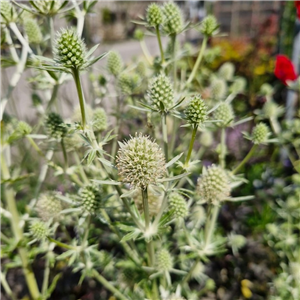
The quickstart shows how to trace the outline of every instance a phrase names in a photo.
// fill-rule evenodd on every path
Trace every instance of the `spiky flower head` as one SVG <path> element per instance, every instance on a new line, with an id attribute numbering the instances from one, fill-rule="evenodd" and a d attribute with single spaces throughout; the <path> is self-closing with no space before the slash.
<path id="1" fill-rule="evenodd" d="M 117 166 L 120 178 L 123 182 L 131 184 L 132 187 L 145 189 L 150 184 L 155 184 L 157 180 L 163 177 L 166 171 L 165 164 L 165 158 L 161 149 L 157 143 L 151 140 L 148 136 L 143 136 L 141 133 L 136 135 L 126 142 L 119 143 L 120 147 L 117 157 Z"/>
<path id="2" fill-rule="evenodd" d="M 30 226 L 29 231 L 30 229 L 30 233 L 35 239 L 40 240 L 42 240 L 47 238 L 48 235 L 49 237 L 50 232 L 49 228 L 47 224 L 41 221 L 34 221 Z"/>
<path id="3" fill-rule="evenodd" d="M 163 198 L 163 194 L 155 190 L 152 185 L 149 185 L 147 190 L 148 192 L 148 202 L 149 216 L 152 217 L 157 215 L 161 207 Z M 143 211 L 143 203 L 142 192 L 139 188 L 133 196 L 133 199 L 140 213 L 144 212 Z"/>
<path id="4" fill-rule="evenodd" d="M 40 28 L 35 19 L 26 19 L 24 23 L 24 28 L 28 38 L 29 43 L 32 44 L 39 44 L 42 42 L 43 38 Z"/>
<path id="5" fill-rule="evenodd" d="M 30 134 L 32 130 L 32 127 L 27 123 L 23 121 L 19 121 L 16 128 L 17 133 L 23 136 Z"/>
<path id="6" fill-rule="evenodd" d="M 118 78 L 118 86 L 122 92 L 122 93 L 126 95 L 130 95 L 134 93 L 134 91 L 138 85 L 140 79 L 139 75 L 135 73 L 133 74 L 131 74 L 123 72 Z"/>
<path id="7" fill-rule="evenodd" d="M 241 77 L 237 77 L 234 81 L 230 87 L 230 91 L 235 94 L 239 93 L 245 90 L 246 86 L 247 83 L 245 78 Z"/>
<path id="8" fill-rule="evenodd" d="M 0 3 L 1 22 L 1 23 L 5 23 L 7 24 L 15 21 L 17 17 L 16 11 L 15 10 L 11 3 L 11 1 L 5 0 L 1 0 Z"/>
<path id="9" fill-rule="evenodd" d="M 163 20 L 163 14 L 160 6 L 154 3 L 152 3 L 148 6 L 147 10 L 147 14 L 146 17 L 148 25 L 152 27 L 156 27 L 162 24 Z"/>
<path id="10" fill-rule="evenodd" d="M 259 123 L 259 124 L 255 126 L 252 132 L 252 140 L 254 144 L 262 144 L 266 143 L 270 134 L 270 133 L 269 129 L 267 125 L 263 123 Z"/>
<path id="11" fill-rule="evenodd" d="M 140 61 L 137 65 L 136 70 L 138 74 L 142 77 L 145 77 L 147 70 L 145 63 L 142 61 Z"/>
<path id="12" fill-rule="evenodd" d="M 210 203 L 214 205 L 218 205 L 222 201 L 229 197 L 231 189 L 228 177 L 224 169 L 216 165 L 212 165 L 207 168 L 208 169 L 204 168 L 202 176 L 198 179 L 197 184 L 197 190 L 201 198 L 206 202 Z"/>
<path id="13" fill-rule="evenodd" d="M 57 219 L 59 214 L 62 210 L 62 204 L 60 200 L 58 199 L 54 193 L 44 193 L 39 196 L 36 206 L 36 209 L 40 218 L 44 221 L 48 221 L 51 219 Z"/>
<path id="14" fill-rule="evenodd" d="M 107 57 L 107 68 L 110 73 L 115 76 L 118 76 L 121 72 L 123 67 L 123 63 L 120 54 L 116 51 L 110 51 Z"/>
<path id="15" fill-rule="evenodd" d="M 101 194 L 101 190 L 95 185 L 89 184 L 91 185 L 87 185 L 79 190 L 79 196 L 81 199 L 80 206 L 82 207 L 83 211 L 87 212 L 89 214 L 95 214 L 101 206 L 102 200 Z"/>
<path id="16" fill-rule="evenodd" d="M 264 115 L 268 118 L 275 118 L 279 116 L 281 114 L 282 110 L 274 101 L 270 100 L 268 101 L 266 101 L 263 107 L 263 111 Z"/>
<path id="17" fill-rule="evenodd" d="M 40 14 L 45 15 L 54 15 L 58 13 L 63 4 L 61 0 L 34 0 L 36 1 L 31 1 L 30 3 L 34 9 L 36 9 Z"/>
<path id="18" fill-rule="evenodd" d="M 211 15 L 208 15 L 203 19 L 200 30 L 202 34 L 203 34 L 209 37 L 213 35 L 218 31 L 218 26 L 219 28 L 217 21 L 215 17 Z"/>
<path id="19" fill-rule="evenodd" d="M 106 130 L 108 126 L 107 123 L 107 115 L 104 109 L 102 108 L 96 108 L 93 114 L 93 126 L 94 130 L 98 131 L 102 131 Z"/>
<path id="20" fill-rule="evenodd" d="M 233 78 L 235 70 L 235 67 L 233 63 L 229 62 L 225 62 L 219 69 L 218 73 L 221 78 L 227 81 L 231 81 Z"/>
<path id="21" fill-rule="evenodd" d="M 239 235 L 232 233 L 228 235 L 228 245 L 233 248 L 233 252 L 237 252 L 237 251 L 245 246 L 247 241 L 245 237 L 243 235 Z"/>
<path id="22" fill-rule="evenodd" d="M 174 104 L 174 91 L 170 80 L 167 76 L 162 73 L 161 74 L 153 79 L 149 87 L 148 92 L 148 96 L 150 101 L 154 107 L 158 110 L 162 112 L 165 111 L 165 112 L 172 108 Z"/>
<path id="23" fill-rule="evenodd" d="M 218 100 L 224 98 L 227 91 L 227 86 L 225 80 L 218 78 L 214 78 L 216 79 L 212 80 L 210 87 L 211 90 L 211 94 L 213 98 Z"/>
<path id="24" fill-rule="evenodd" d="M 57 64 L 70 69 L 84 69 L 88 62 L 86 48 L 86 46 L 84 42 L 79 36 L 75 29 L 71 28 L 63 29 L 59 32 L 57 34 L 54 47 L 54 60 Z"/>
<path id="25" fill-rule="evenodd" d="M 188 214 L 188 207 L 186 201 L 183 196 L 175 192 L 174 192 L 169 195 L 169 205 L 171 210 L 172 210 L 175 217 L 176 218 L 185 218 Z"/>
<path id="26" fill-rule="evenodd" d="M 57 139 L 61 139 L 62 138 L 66 135 L 67 131 L 67 129 L 64 125 L 64 122 L 60 115 L 56 113 L 52 112 L 51 114 L 50 112 L 46 118 L 45 125 L 47 133 L 50 137 Z"/>
<path id="27" fill-rule="evenodd" d="M 233 109 L 231 104 L 224 102 L 222 102 L 214 112 L 214 119 L 219 121 L 215 124 L 220 127 L 226 127 L 231 125 L 234 118 L 234 114 Z"/>
<path id="28" fill-rule="evenodd" d="M 192 99 L 187 107 L 184 112 L 187 120 L 192 126 L 196 127 L 203 123 L 207 118 L 207 107 L 200 95 L 193 97 Z"/>
<path id="29" fill-rule="evenodd" d="M 134 38 L 139 41 L 142 41 L 144 38 L 144 31 L 142 31 L 142 30 L 138 28 L 138 30 L 137 28 L 134 32 Z"/>
<path id="30" fill-rule="evenodd" d="M 176 34 L 180 33 L 183 27 L 183 26 L 182 14 L 180 8 L 176 4 L 172 2 L 167 2 L 169 3 L 165 3 L 162 9 L 164 17 L 163 27 L 164 31 L 168 34 Z"/>
<path id="31" fill-rule="evenodd" d="M 157 269 L 160 271 L 169 271 L 172 269 L 173 265 L 173 259 L 168 250 L 164 249 L 162 249 L 157 253 L 156 260 Z"/>

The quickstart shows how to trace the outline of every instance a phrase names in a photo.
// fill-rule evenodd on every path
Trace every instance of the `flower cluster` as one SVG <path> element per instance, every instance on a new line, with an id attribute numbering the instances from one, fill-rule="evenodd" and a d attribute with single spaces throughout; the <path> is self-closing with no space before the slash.
<path id="1" fill-rule="evenodd" d="M 222 102 L 215 111 L 214 114 L 214 118 L 219 122 L 215 123 L 220 127 L 225 127 L 230 126 L 234 118 L 234 114 L 233 109 L 231 105 L 225 102 Z"/>
<path id="2" fill-rule="evenodd" d="M 60 200 L 52 193 L 43 193 L 45 194 L 41 194 L 38 200 L 36 207 L 36 209 L 40 218 L 44 221 L 47 221 L 53 218 L 53 219 L 57 219 L 58 215 L 61 211 L 62 209 L 62 205 Z"/>

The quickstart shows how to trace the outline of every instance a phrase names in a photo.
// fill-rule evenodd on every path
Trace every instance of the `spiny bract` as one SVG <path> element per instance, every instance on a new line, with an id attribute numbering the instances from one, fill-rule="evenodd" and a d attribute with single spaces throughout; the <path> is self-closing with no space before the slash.
<path id="1" fill-rule="evenodd" d="M 269 129 L 267 125 L 263 123 L 259 123 L 259 124 L 255 126 L 252 132 L 252 140 L 254 144 L 262 144 L 266 143 L 270 134 L 270 133 Z"/>
<path id="2" fill-rule="evenodd" d="M 87 63 L 86 50 L 86 46 L 82 39 L 78 35 L 75 29 L 69 28 L 71 29 L 63 29 L 57 33 L 54 49 L 54 61 L 58 64 L 67 68 L 79 69 L 83 69 Z"/>
<path id="3" fill-rule="evenodd" d="M 36 207 L 36 209 L 40 218 L 44 221 L 47 221 L 51 219 L 51 218 L 56 219 L 58 218 L 58 214 L 62 211 L 62 205 L 60 200 L 56 197 L 54 193 L 44 193 L 39 196 L 38 201 Z"/>
<path id="4" fill-rule="evenodd" d="M 195 96 L 191 101 L 185 110 L 185 113 L 187 120 L 191 125 L 196 126 L 197 126 L 203 123 L 207 118 L 207 107 L 203 100 L 202 100 L 201 96 Z"/>
<path id="5" fill-rule="evenodd" d="M 154 78 L 149 87 L 148 92 L 148 96 L 151 103 L 156 109 L 162 112 L 167 111 L 174 106 L 174 91 L 170 80 L 167 76 L 162 73 L 160 75 Z"/>
<path id="6" fill-rule="evenodd" d="M 207 168 L 204 168 L 202 176 L 198 179 L 197 184 L 197 190 L 201 198 L 206 202 L 210 203 L 214 205 L 218 205 L 222 201 L 229 197 L 231 189 L 229 180 L 225 170 L 218 166 L 213 165 Z"/>
<path id="7" fill-rule="evenodd" d="M 102 202 L 101 193 L 100 189 L 96 186 L 91 184 L 87 185 L 79 190 L 80 204 L 80 205 L 84 211 L 90 214 L 95 214 L 100 207 Z"/>
<path id="8" fill-rule="evenodd" d="M 163 30 L 168 34 L 178 34 L 182 30 L 183 24 L 181 11 L 179 7 L 174 3 L 170 2 L 165 4 L 164 5 L 162 9 L 164 17 Z"/>
<path id="9" fill-rule="evenodd" d="M 214 112 L 214 119 L 219 121 L 216 124 L 217 126 L 222 127 L 226 127 L 231 125 L 234 118 L 234 114 L 233 109 L 231 105 L 225 102 L 222 102 Z"/>
<path id="10" fill-rule="evenodd" d="M 154 3 L 153 3 L 149 5 L 147 9 L 147 13 L 146 17 L 148 25 L 151 26 L 156 27 L 163 23 L 163 16 L 162 11 L 160 6 Z"/>
<path id="11" fill-rule="evenodd" d="M 126 142 L 119 143 L 120 147 L 117 157 L 117 166 L 120 178 L 123 182 L 131 184 L 132 187 L 137 188 L 146 188 L 150 184 L 155 184 L 157 180 L 163 177 L 166 171 L 164 154 L 158 144 L 151 140 L 148 136 L 144 136 L 140 133 Z"/>
<path id="12" fill-rule="evenodd" d="M 64 122 L 60 115 L 56 113 L 52 112 L 46 118 L 45 124 L 46 130 L 49 136 L 56 139 L 60 139 L 64 137 L 66 135 L 67 129 L 64 125 Z"/>

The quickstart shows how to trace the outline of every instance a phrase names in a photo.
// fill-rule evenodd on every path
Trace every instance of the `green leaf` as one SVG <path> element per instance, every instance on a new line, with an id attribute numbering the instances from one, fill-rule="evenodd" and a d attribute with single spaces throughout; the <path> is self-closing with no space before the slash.
<path id="1" fill-rule="evenodd" d="M 121 185 L 121 183 L 116 181 L 110 180 L 92 180 L 90 181 L 95 182 L 99 184 L 108 185 Z"/>
<path id="2" fill-rule="evenodd" d="M 134 231 L 125 235 L 121 240 L 120 242 L 123 243 L 130 240 L 135 240 L 141 233 L 141 232 L 137 230 L 135 231 Z"/>
<path id="3" fill-rule="evenodd" d="M 167 168 L 174 164 L 174 163 L 180 159 L 183 154 L 183 151 L 182 153 L 178 155 L 168 162 L 165 166 Z"/>
<path id="4" fill-rule="evenodd" d="M 94 150 L 94 149 L 90 151 L 87 157 L 87 164 L 90 165 L 91 165 L 94 160 L 96 157 L 97 150 Z"/>
<path id="5" fill-rule="evenodd" d="M 45 296 L 45 299 L 48 299 L 49 298 L 56 287 L 58 280 L 62 277 L 62 273 L 58 273 L 60 274 L 55 275 L 53 279 L 52 280 L 51 284 L 48 289 Z"/>
<path id="6" fill-rule="evenodd" d="M 91 48 L 86 55 L 87 58 L 91 56 L 95 51 L 99 45 L 100 44 L 97 44 Z"/>
<path id="7" fill-rule="evenodd" d="M 125 193 L 124 193 L 119 197 L 121 198 L 125 198 L 129 197 L 129 198 L 137 191 L 134 189 L 129 191 Z"/>
<path id="8" fill-rule="evenodd" d="M 112 163 L 104 158 L 102 157 L 98 157 L 98 160 L 105 165 L 112 168 L 114 167 Z"/>
<path id="9" fill-rule="evenodd" d="M 184 173 L 176 176 L 167 178 L 159 179 L 158 182 L 166 182 L 180 179 L 189 175 L 191 173 Z"/>
<path id="10" fill-rule="evenodd" d="M 104 58 L 107 54 L 108 53 L 105 53 L 93 59 L 89 60 L 89 63 L 84 67 L 88 68 L 89 67 L 98 61 Z"/>
<path id="11" fill-rule="evenodd" d="M 116 223 L 116 226 L 122 230 L 127 232 L 131 232 L 137 230 L 137 228 L 133 226 L 126 225 L 121 223 Z"/>

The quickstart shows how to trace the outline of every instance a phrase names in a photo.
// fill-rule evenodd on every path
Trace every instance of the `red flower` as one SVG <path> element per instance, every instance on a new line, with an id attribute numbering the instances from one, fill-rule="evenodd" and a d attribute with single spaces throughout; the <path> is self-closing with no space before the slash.
<path id="1" fill-rule="evenodd" d="M 295 1 L 295 5 L 297 12 L 297 16 L 299 20 L 300 18 L 300 1 Z"/>
<path id="2" fill-rule="evenodd" d="M 274 73 L 276 77 L 280 80 L 286 85 L 288 80 L 294 81 L 297 77 L 294 67 L 292 63 L 287 56 L 283 55 L 277 55 L 276 59 L 276 63 Z"/>

